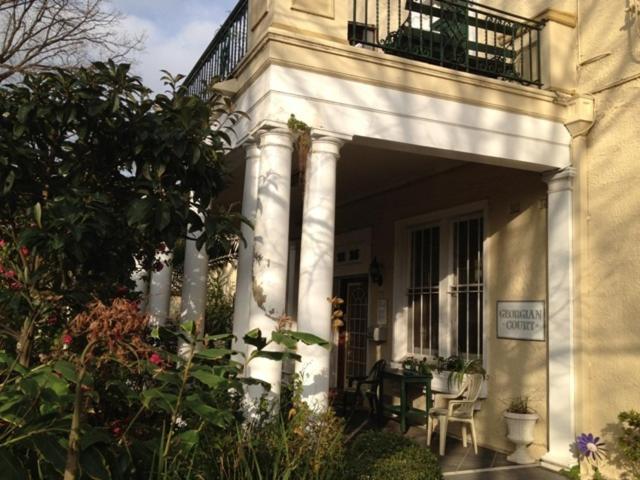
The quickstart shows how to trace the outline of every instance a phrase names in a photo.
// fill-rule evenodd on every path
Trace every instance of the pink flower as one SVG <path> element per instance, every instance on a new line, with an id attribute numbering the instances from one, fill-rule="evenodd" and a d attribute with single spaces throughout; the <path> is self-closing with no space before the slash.
<path id="1" fill-rule="evenodd" d="M 161 366 L 162 364 L 162 360 L 161 356 L 157 353 L 152 353 L 149 358 L 149 361 L 155 365 L 157 366 Z"/>
<path id="2" fill-rule="evenodd" d="M 4 248 L 6 245 L 6 241 L 4 239 L 0 239 L 0 249 Z"/>
<path id="3" fill-rule="evenodd" d="M 30 252 L 28 248 L 26 246 L 22 246 L 21 248 L 20 246 L 20 252 L 22 255 L 22 256 L 26 257 L 28 256 Z"/>
<path id="4" fill-rule="evenodd" d="M 12 281 L 9 285 L 10 289 L 14 290 L 18 290 L 22 288 L 23 285 L 18 281 Z"/>
<path id="5" fill-rule="evenodd" d="M 15 271 L 11 270 L 7 270 L 5 271 L 4 272 L 4 277 L 10 279 L 17 277 Z"/>
<path id="6" fill-rule="evenodd" d="M 52 314 L 48 317 L 46 323 L 51 326 L 52 326 L 56 325 L 58 320 L 56 316 Z"/>
<path id="7" fill-rule="evenodd" d="M 65 345 L 69 345 L 73 342 L 73 338 L 71 335 L 67 334 L 64 334 L 62 338 L 64 346 Z"/>

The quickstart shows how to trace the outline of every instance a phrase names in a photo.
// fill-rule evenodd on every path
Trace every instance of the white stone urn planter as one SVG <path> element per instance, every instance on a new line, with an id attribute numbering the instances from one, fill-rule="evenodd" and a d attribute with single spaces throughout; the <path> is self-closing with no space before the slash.
<path id="1" fill-rule="evenodd" d="M 529 453 L 527 447 L 534 441 L 534 431 L 535 425 L 539 418 L 538 414 L 534 413 L 514 413 L 506 411 L 503 415 L 507 424 L 507 438 L 516 445 L 516 449 L 511 455 L 507 456 L 507 460 L 519 464 L 530 464 L 536 461 Z"/>

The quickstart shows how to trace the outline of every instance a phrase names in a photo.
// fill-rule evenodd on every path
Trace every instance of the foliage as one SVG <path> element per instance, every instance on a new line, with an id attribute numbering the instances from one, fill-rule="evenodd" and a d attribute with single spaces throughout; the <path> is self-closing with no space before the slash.
<path id="1" fill-rule="evenodd" d="M 511 413 L 522 414 L 531 414 L 536 412 L 529 406 L 529 396 L 519 396 L 511 399 L 506 411 Z"/>
<path id="2" fill-rule="evenodd" d="M 623 467 L 633 479 L 640 479 L 640 413 L 634 410 L 624 411 L 619 413 L 618 418 L 622 431 L 618 439 L 618 444 L 619 452 L 618 459 Z"/>
<path id="3" fill-rule="evenodd" d="M 358 436 L 347 450 L 347 459 L 344 478 L 351 480 L 386 480 L 392 478 L 397 478 L 405 480 L 439 480 L 443 478 L 437 459 L 431 451 L 420 446 L 409 439 L 399 435 L 388 432 L 368 431 Z"/>
<path id="4" fill-rule="evenodd" d="M 235 433 L 220 450 L 217 456 L 222 478 L 232 480 L 261 478 L 266 479 L 275 479 L 293 478 L 301 480 L 341 479 L 344 460 L 344 423 L 331 411 L 314 411 L 300 399 L 301 385 L 300 379 L 295 380 L 293 390 L 292 404 L 279 415 L 272 416 L 263 412 L 256 414 L 250 422 L 237 429 Z"/>
<path id="5" fill-rule="evenodd" d="M 6 471 L 17 472 L 15 478 L 53 478 L 64 474 L 71 478 L 212 478 L 210 460 L 202 456 L 212 435 L 222 437 L 239 426 L 242 419 L 241 394 L 244 384 L 267 384 L 239 376 L 243 367 L 229 358 L 236 352 L 217 346 L 230 338 L 229 334 L 206 336 L 195 340 L 187 357 L 179 357 L 163 348 L 164 338 L 176 335 L 186 340 L 194 336 L 194 325 L 184 325 L 182 331 L 148 331 L 146 317 L 139 312 L 135 303 L 117 298 L 110 307 L 96 301 L 86 312 L 76 316 L 50 352 L 42 356 L 42 364 L 28 370 L 4 351 L 0 357 L 1 376 L 0 395 L 0 466 Z M 271 344 L 280 343 L 295 347 L 296 342 L 326 345 L 324 341 L 310 334 L 286 331 L 274 332 L 272 339 L 265 338 L 255 329 L 245 340 L 257 347 L 251 358 L 277 358 L 287 353 L 267 350 Z M 302 428 L 303 420 L 289 424 Z M 326 434 L 315 438 L 328 438 Z"/>
<path id="6" fill-rule="evenodd" d="M 413 372 L 417 372 L 424 375 L 430 374 L 433 368 L 433 366 L 429 363 L 425 356 L 421 361 L 413 357 L 409 357 L 402 362 L 403 369 Z"/>
<path id="7" fill-rule="evenodd" d="M 232 331 L 233 315 L 234 304 L 233 295 L 228 289 L 228 278 L 219 274 L 215 275 L 210 275 L 208 279 L 207 290 L 207 296 L 205 312 L 205 331 L 214 334 Z"/>
<path id="8" fill-rule="evenodd" d="M 203 99 L 189 94 L 184 86 L 178 85 L 181 77 L 164 76 L 169 92 L 152 97 L 139 78 L 129 75 L 129 65 L 97 62 L 90 67 L 26 75 L 20 84 L 0 86 L 0 240 L 7 246 L 0 257 L 4 269 L 13 272 L 11 292 L 0 295 L 0 315 L 5 333 L 15 341 L 6 347 L 19 355 L 23 366 L 29 362 L 34 334 L 46 339 L 48 317 L 55 316 L 60 327 L 94 297 L 104 301 L 123 295 L 133 286 L 130 278 L 135 266 L 134 256 L 146 268 L 153 266 L 156 249 L 173 248 L 186 234 L 206 227 L 206 235 L 199 237 L 199 246 L 204 242 L 213 257 L 237 238 L 240 218 L 212 206 L 212 201 L 226 187 L 227 175 L 223 161 L 230 128 L 240 115 L 230 111 L 230 102 L 214 95 Z M 211 129 L 211 119 L 226 115 L 219 129 Z"/>

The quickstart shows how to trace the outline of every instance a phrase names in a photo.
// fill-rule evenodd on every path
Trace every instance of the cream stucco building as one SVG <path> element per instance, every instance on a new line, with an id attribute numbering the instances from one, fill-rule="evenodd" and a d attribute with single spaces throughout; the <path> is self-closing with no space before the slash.
<path id="1" fill-rule="evenodd" d="M 249 117 L 236 127 L 237 141 L 231 154 L 236 184 L 228 193 L 228 201 L 241 201 L 242 212 L 255 222 L 255 230 L 245 229 L 247 244 L 240 253 L 234 331 L 240 334 L 256 326 L 269 333 L 280 315 L 292 315 L 300 329 L 335 341 L 332 353 L 314 346 L 302 350 L 306 398 L 320 405 L 326 405 L 328 390 L 343 385 L 346 375 L 365 372 L 379 358 L 400 362 L 409 356 L 480 358 L 488 374 L 477 422 L 479 443 L 498 450 L 510 449 L 501 415 L 510 398 L 527 394 L 540 417 L 531 451 L 553 469 L 576 462 L 569 447 L 579 432 L 602 434 L 612 443 L 617 412 L 638 407 L 640 348 L 639 298 L 640 170 L 637 164 L 640 73 L 640 22 L 636 0 L 429 1 L 381 0 L 241 0 L 187 79 L 195 94 L 213 79 Z M 304 163 L 292 151 L 296 140 L 286 124 L 292 114 L 311 128 L 310 152 Z M 329 296 L 340 295 L 346 300 L 346 325 L 339 341 L 331 330 Z M 251 365 L 249 373 L 279 386 L 281 365 L 268 361 Z M 542 308 L 542 324 L 508 321 L 509 314 Z"/>

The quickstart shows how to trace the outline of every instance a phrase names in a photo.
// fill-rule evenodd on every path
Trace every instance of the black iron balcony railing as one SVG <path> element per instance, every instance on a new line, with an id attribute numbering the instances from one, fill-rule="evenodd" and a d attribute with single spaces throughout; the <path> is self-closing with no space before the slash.
<path id="1" fill-rule="evenodd" d="M 349 25 L 349 40 L 351 44 L 373 49 L 400 56 L 489 77 L 514 81 L 527 85 L 541 86 L 540 35 L 545 24 L 468 0 L 353 0 L 353 15 Z"/>
<path id="2" fill-rule="evenodd" d="M 221 81 L 227 79 L 245 55 L 247 51 L 248 27 L 248 0 L 240 0 L 220 28 L 185 80 L 185 84 L 191 94 L 203 96 L 209 84 L 214 80 Z"/>

